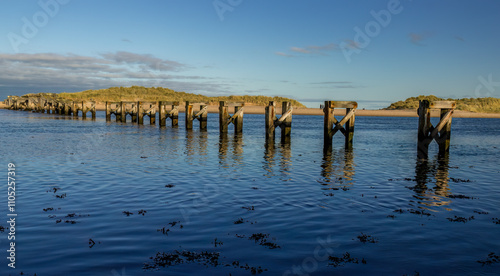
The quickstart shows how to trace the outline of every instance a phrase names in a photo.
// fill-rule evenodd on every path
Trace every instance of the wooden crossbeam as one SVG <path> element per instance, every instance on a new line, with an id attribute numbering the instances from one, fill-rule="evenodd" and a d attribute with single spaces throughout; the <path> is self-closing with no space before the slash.
<path id="1" fill-rule="evenodd" d="M 275 116 L 274 126 L 276 127 L 281 126 L 286 119 L 290 116 L 291 116 L 293 111 L 293 107 L 286 112 L 286 113 L 282 115 L 279 119 Z"/>
<path id="2" fill-rule="evenodd" d="M 330 135 L 333 135 L 338 131 L 340 130 L 346 137 L 347 133 L 344 127 L 344 125 L 353 115 L 354 117 L 355 109 L 351 109 L 348 114 L 339 122 L 334 118 L 335 126 L 336 127 L 332 130 L 332 134 Z"/>
<path id="3" fill-rule="evenodd" d="M 208 106 L 204 106 L 201 110 L 194 115 L 193 114 L 193 119 L 199 119 L 202 114 L 208 110 Z"/>
<path id="4" fill-rule="evenodd" d="M 235 123 L 235 122 L 238 118 L 243 112 L 243 107 L 241 107 L 236 113 L 227 120 L 227 124 L 229 125 L 231 123 Z"/>
<path id="5" fill-rule="evenodd" d="M 440 121 L 436 127 L 433 127 L 433 128 L 430 135 L 428 136 L 432 139 L 439 138 L 438 133 L 444 128 L 447 123 L 451 120 L 452 116 L 454 110 L 452 109 L 448 111 L 447 111 L 444 116 Z M 437 140 L 436 141 L 439 143 Z"/>

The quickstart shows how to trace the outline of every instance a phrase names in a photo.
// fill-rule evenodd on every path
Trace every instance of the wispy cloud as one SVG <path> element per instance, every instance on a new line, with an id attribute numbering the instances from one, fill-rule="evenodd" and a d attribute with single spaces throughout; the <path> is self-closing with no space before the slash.
<path id="1" fill-rule="evenodd" d="M 421 42 L 428 38 L 432 36 L 432 34 L 428 32 L 420 33 L 415 33 L 413 32 L 409 34 L 410 40 L 413 43 L 417 45 L 425 45 Z"/>
<path id="2" fill-rule="evenodd" d="M 123 42 L 132 43 L 132 41 L 126 38 L 123 38 L 121 41 Z"/>
<path id="3" fill-rule="evenodd" d="M 283 52 L 275 52 L 276 55 L 287 57 L 293 57 L 293 55 L 287 54 Z"/>
<path id="4" fill-rule="evenodd" d="M 179 91 L 213 93 L 224 94 L 232 90 L 232 85 L 217 79 L 200 76 L 185 74 L 190 67 L 185 64 L 176 61 L 158 58 L 152 55 L 126 52 L 103 53 L 95 57 L 67 54 L 44 53 L 32 54 L 21 53 L 15 54 L 0 53 L 0 90 L 10 93 L 9 91 L 40 92 L 47 92 L 78 91 L 90 89 L 99 89 L 114 86 L 125 86 L 138 85 L 150 87 L 155 86 L 163 86 Z"/>
<path id="5" fill-rule="evenodd" d="M 317 87 L 317 85 L 322 86 L 319 88 L 328 88 L 347 89 L 358 88 L 362 86 L 357 85 L 350 81 L 326 81 L 322 82 L 313 82 L 309 84 L 314 85 Z"/>
<path id="6" fill-rule="evenodd" d="M 463 37 L 456 35 L 453 37 L 457 40 L 464 42 L 465 40 Z"/>
<path id="7" fill-rule="evenodd" d="M 295 53 L 295 54 L 310 55 L 328 55 L 328 52 L 340 49 L 338 45 L 334 43 L 329 43 L 331 44 L 321 45 L 312 45 L 303 47 L 299 47 L 295 46 L 289 48 L 289 51 Z M 281 56 L 290 57 L 294 56 L 293 54 L 289 54 L 285 52 L 276 52 L 274 53 Z"/>

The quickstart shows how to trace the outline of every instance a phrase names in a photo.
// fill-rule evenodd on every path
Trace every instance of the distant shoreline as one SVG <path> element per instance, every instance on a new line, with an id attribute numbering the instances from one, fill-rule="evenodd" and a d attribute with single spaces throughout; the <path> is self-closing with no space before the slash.
<path id="1" fill-rule="evenodd" d="M 357 109 L 355 114 L 358 116 L 389 117 L 418 117 L 416 110 L 369 110 Z M 494 113 L 475 113 L 473 112 L 456 110 L 452 116 L 456 118 L 500 118 L 500 114 Z M 323 116 L 323 111 L 319 108 L 295 108 L 292 115 L 308 115 Z M 244 107 L 244 112 L 247 114 L 265 114 L 265 106 L 253 106 L 249 105 Z M 209 113 L 218 113 L 218 106 L 211 105 L 207 108 Z M 96 106 L 97 111 L 105 111 L 105 104 L 98 104 Z M 345 115 L 345 109 L 334 110 L 336 115 Z M 436 111 L 431 111 L 431 117 L 439 117 L 439 113 Z M 276 109 L 277 116 L 280 116 L 281 112 L 281 107 Z M 6 105 L 0 102 L 0 108 L 5 110 Z M 184 107 L 180 106 L 179 111 L 184 113 Z M 234 111 L 230 109 L 230 114 Z"/>

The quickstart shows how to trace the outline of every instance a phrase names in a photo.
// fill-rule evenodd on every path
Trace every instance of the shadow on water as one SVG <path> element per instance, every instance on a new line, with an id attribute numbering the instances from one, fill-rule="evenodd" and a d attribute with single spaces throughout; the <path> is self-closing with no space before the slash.
<path id="1" fill-rule="evenodd" d="M 273 141 L 266 141 L 265 146 L 264 155 L 263 168 L 266 172 L 263 176 L 270 177 L 276 176 L 274 169 L 278 161 L 279 165 L 279 173 L 281 177 L 281 180 L 286 181 L 290 180 L 290 176 L 292 168 L 292 161 L 291 156 L 292 154 L 291 145 L 289 142 L 281 143 L 277 146 Z M 278 155 L 279 160 L 276 159 Z"/>
<path id="2" fill-rule="evenodd" d="M 352 148 L 334 150 L 331 146 L 323 148 L 323 158 L 321 166 L 321 174 L 322 178 L 319 182 L 323 185 L 322 190 L 347 190 L 354 185 L 354 178 L 356 165 L 354 162 L 354 154 Z"/>
<path id="3" fill-rule="evenodd" d="M 449 186 L 449 154 L 445 154 L 441 155 L 437 155 L 433 160 L 425 159 L 417 160 L 415 168 L 415 179 L 416 185 L 408 188 L 414 191 L 415 193 L 414 197 L 420 205 L 428 207 L 442 206 L 447 205 L 451 202 L 448 197 L 451 194 Z"/>

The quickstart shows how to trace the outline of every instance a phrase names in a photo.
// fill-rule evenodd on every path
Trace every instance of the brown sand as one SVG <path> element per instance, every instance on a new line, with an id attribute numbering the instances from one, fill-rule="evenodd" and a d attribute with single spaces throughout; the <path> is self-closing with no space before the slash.
<path id="1" fill-rule="evenodd" d="M 358 109 L 355 114 L 358 116 L 366 116 L 389 117 L 418 117 L 416 110 L 366 110 Z M 457 111 L 454 112 L 453 117 L 458 118 L 500 118 L 500 114 L 494 113 L 477 113 L 465 111 Z M 295 108 L 293 111 L 293 115 L 312 115 L 323 116 L 323 111 L 319 108 Z M 265 106 L 245 106 L 243 111 L 247 114 L 265 114 Z M 218 113 L 218 106 L 211 105 L 207 108 L 210 113 Z M 105 111 L 105 104 L 103 103 L 96 104 L 96 110 Z M 341 116 L 345 115 L 345 109 L 337 109 L 334 113 Z M 439 117 L 437 110 L 433 110 L 430 115 L 434 117 Z M 276 108 L 276 113 L 277 115 L 281 114 L 281 108 Z M 184 106 L 180 106 L 179 111 L 184 113 Z M 0 102 L 0 108 L 6 108 L 6 105 Z M 234 110 L 230 108 L 230 113 L 234 113 Z M 197 110 L 199 107 L 195 106 L 193 110 Z"/>

